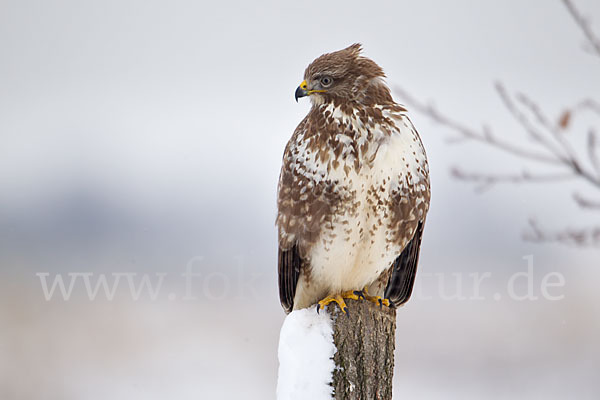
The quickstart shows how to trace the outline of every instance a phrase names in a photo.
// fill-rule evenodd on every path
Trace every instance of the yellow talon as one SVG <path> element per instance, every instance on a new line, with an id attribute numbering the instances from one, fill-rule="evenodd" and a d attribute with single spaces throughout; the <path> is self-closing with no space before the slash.
<path id="1" fill-rule="evenodd" d="M 348 308 L 344 300 L 344 299 L 348 299 L 359 300 L 360 298 L 355 291 L 347 291 L 340 294 L 333 296 L 328 296 L 320 301 L 318 302 L 317 311 L 324 309 L 329 303 L 333 302 L 337 303 L 340 308 L 342 312 L 346 314 L 348 312 Z"/>
<path id="2" fill-rule="evenodd" d="M 345 291 L 347 292 L 343 292 L 341 295 L 342 298 L 347 299 L 360 300 L 360 296 L 358 295 L 356 291 Z"/>
<path id="3" fill-rule="evenodd" d="M 361 299 L 369 301 L 374 303 L 380 306 L 384 305 L 389 307 L 390 305 L 389 300 L 378 296 L 373 296 L 369 295 L 367 291 L 367 286 L 361 291 L 348 291 L 332 296 L 328 296 L 317 303 L 317 312 L 323 309 L 328 305 L 333 302 L 337 303 L 343 313 L 346 314 L 348 313 L 348 308 L 344 300 L 345 299 L 361 300 Z"/>
<path id="4" fill-rule="evenodd" d="M 364 299 L 376 304 L 380 306 L 384 305 L 389 307 L 390 303 L 388 299 L 383 298 L 379 296 L 372 296 L 368 294 L 368 286 L 365 286 L 362 291 L 362 295 Z"/>
<path id="5" fill-rule="evenodd" d="M 319 311 L 332 302 L 333 302 L 337 303 L 343 313 L 347 313 L 348 308 L 342 296 L 340 295 L 336 295 L 334 296 L 328 296 L 320 301 L 318 302 L 317 311 L 318 312 Z"/>

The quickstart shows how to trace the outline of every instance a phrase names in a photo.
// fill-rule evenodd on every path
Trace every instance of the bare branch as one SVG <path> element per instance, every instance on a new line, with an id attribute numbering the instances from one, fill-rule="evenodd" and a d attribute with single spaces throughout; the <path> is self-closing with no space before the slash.
<path id="1" fill-rule="evenodd" d="M 566 129 L 570 124 L 575 114 L 578 114 L 583 111 L 589 111 L 596 114 L 600 115 L 600 104 L 594 100 L 590 99 L 585 99 L 574 106 L 570 108 L 565 109 L 561 115 L 558 122 L 558 127 L 562 130 Z"/>
<path id="2" fill-rule="evenodd" d="M 600 200 L 591 200 L 584 197 L 580 194 L 576 192 L 572 194 L 572 196 L 577 205 L 585 209 L 595 209 L 600 210 Z"/>
<path id="3" fill-rule="evenodd" d="M 539 106 L 531 99 L 523 93 L 518 93 L 517 98 L 534 116 L 538 124 L 550 132 L 556 141 L 562 148 L 568 158 L 575 158 L 575 153 L 558 127 L 552 123 L 548 117 L 544 114 Z"/>
<path id="4" fill-rule="evenodd" d="M 537 243 L 547 243 L 556 242 L 577 247 L 600 247 L 600 227 L 596 227 L 573 229 L 568 228 L 562 231 L 554 232 L 550 233 L 541 228 L 534 219 L 529 219 L 529 231 L 524 233 L 523 237 L 525 240 Z"/>
<path id="5" fill-rule="evenodd" d="M 484 126 L 481 131 L 476 131 L 463 125 L 440 112 L 432 106 L 418 101 L 406 91 L 396 86 L 395 91 L 415 109 L 431 118 L 438 123 L 449 128 L 460 135 L 459 138 L 475 140 L 528 160 L 561 165 L 595 186 L 600 187 L 600 172 L 587 170 L 565 138 L 555 125 L 551 123 L 536 103 L 523 94 L 518 95 L 519 100 L 533 115 L 539 125 L 551 135 L 546 135 L 532 124 L 511 98 L 502 84 L 497 82 L 496 89 L 503 103 L 509 112 L 532 139 L 551 155 L 546 155 L 516 146 L 511 143 L 497 139 L 489 127 Z M 514 182 L 514 178 L 501 177 L 497 180 L 482 179 L 478 182 L 482 185 L 477 190 L 481 191 L 489 188 L 490 184 L 501 182 Z M 598 163 L 594 147 L 588 150 L 590 158 L 595 168 Z M 555 139 L 556 144 L 547 138 L 549 136 Z M 453 142 L 460 141 L 456 138 L 452 138 Z M 567 175 L 561 175 L 560 179 L 564 179 Z M 547 180 L 556 180 L 556 176 Z M 594 136 L 589 140 L 595 140 Z"/>
<path id="6" fill-rule="evenodd" d="M 575 109 L 580 110 L 588 110 L 600 115 L 600 104 L 596 101 L 592 99 L 586 99 L 577 104 Z"/>
<path id="7" fill-rule="evenodd" d="M 549 118 L 547 118 L 538 105 L 524 94 L 520 93 L 518 96 L 519 101 L 534 115 L 538 124 L 542 126 L 546 131 L 550 132 L 552 136 L 560 146 L 564 155 L 557 155 L 565 165 L 569 167 L 577 174 L 594 185 L 600 186 L 600 172 L 596 171 L 590 171 L 585 168 L 574 150 L 568 142 L 565 137 L 557 126 L 550 122 Z M 508 102 L 505 99 L 505 104 L 512 114 L 520 117 L 518 110 L 513 110 L 514 104 L 510 104 L 510 100 L 505 94 L 501 94 Z M 590 153 L 590 158 L 593 163 L 597 162 L 594 159 L 595 154 Z M 527 130 L 527 121 L 522 124 Z M 590 147 L 587 151 L 594 151 L 594 147 Z"/>
<path id="8" fill-rule="evenodd" d="M 600 56 L 600 40 L 595 34 L 592 30 L 588 21 L 581 13 L 574 4 L 572 0 L 562 0 L 571 15 L 577 24 L 584 34 L 590 45 L 595 55 Z"/>
<path id="9" fill-rule="evenodd" d="M 561 150 L 556 148 L 553 143 L 546 139 L 543 134 L 534 127 L 527 118 L 517 107 L 508 94 L 503 85 L 498 81 L 495 86 L 500 98 L 507 109 L 510 113 L 529 135 L 533 139 L 548 150 L 559 160 L 563 163 L 569 158 L 569 154 L 564 154 Z M 535 104 L 523 95 L 520 95 L 521 100 L 536 116 L 542 120 L 542 126 L 545 126 L 545 119 Z"/>
<path id="10" fill-rule="evenodd" d="M 596 189 L 600 189 L 600 141 L 596 134 L 595 128 L 590 128 L 587 135 L 586 158 L 581 149 L 572 146 L 567 130 L 573 123 L 574 117 L 585 110 L 600 115 L 600 103 L 591 99 L 586 99 L 564 110 L 556 121 L 546 115 L 538 104 L 524 93 L 510 94 L 499 81 L 494 85 L 501 101 L 508 112 L 520 126 L 522 130 L 533 143 L 526 146 L 522 143 L 514 143 L 502 136 L 498 138 L 486 124 L 480 129 L 471 128 L 438 111 L 433 105 L 419 101 L 402 88 L 396 87 L 395 91 L 413 108 L 438 123 L 450 129 L 455 135 L 447 141 L 454 143 L 468 141 L 476 141 L 526 160 L 562 167 L 555 173 L 532 173 L 527 170 L 510 174 L 495 173 L 465 172 L 456 167 L 452 168 L 451 172 L 454 177 L 474 184 L 476 191 L 482 192 L 502 183 L 521 184 L 556 182 L 578 178 L 594 185 Z M 600 246 L 600 226 L 582 229 L 570 229 L 549 233 L 540 227 L 534 220 L 529 220 L 530 230 L 525 236 L 527 240 L 538 242 L 556 242 L 578 246 Z M 572 0 L 563 0 L 568 11 L 584 34 L 592 53 L 600 57 L 600 40 L 593 32 L 588 21 L 579 11 Z M 573 193 L 573 199 L 578 206 L 584 209 L 600 210 L 600 200 L 591 200 L 577 193 Z"/>
<path id="11" fill-rule="evenodd" d="M 523 234 L 523 238 L 528 241 L 539 243 L 550 241 L 548 240 L 549 235 L 545 233 L 539 226 L 536 220 L 530 217 L 529 221 L 529 225 L 530 231 Z"/>
<path id="12" fill-rule="evenodd" d="M 454 166 L 451 170 L 452 176 L 460 180 L 471 182 L 477 184 L 476 191 L 481 192 L 487 191 L 497 184 L 506 183 L 518 184 L 525 183 L 543 183 L 554 182 L 573 179 L 577 176 L 572 173 L 562 174 L 535 174 L 528 171 L 524 170 L 519 173 L 501 175 L 497 174 L 486 174 L 465 172 Z"/>
<path id="13" fill-rule="evenodd" d="M 397 86 L 394 89 L 412 108 L 426 115 L 438 123 L 449 128 L 459 135 L 464 139 L 468 139 L 480 142 L 503 150 L 508 153 L 534 161 L 547 163 L 556 165 L 562 162 L 554 156 L 543 154 L 516 146 L 504 141 L 499 140 L 492 132 L 490 128 L 485 126 L 480 132 L 471 129 L 443 114 L 431 105 L 425 104 L 418 101 L 406 91 Z M 454 142 L 458 141 L 455 137 Z"/>
<path id="14" fill-rule="evenodd" d="M 587 142 L 588 154 L 590 161 L 596 171 L 596 173 L 600 175 L 600 160 L 597 153 L 598 147 L 598 141 L 597 136 L 595 131 L 592 127 L 588 133 L 588 138 Z"/>

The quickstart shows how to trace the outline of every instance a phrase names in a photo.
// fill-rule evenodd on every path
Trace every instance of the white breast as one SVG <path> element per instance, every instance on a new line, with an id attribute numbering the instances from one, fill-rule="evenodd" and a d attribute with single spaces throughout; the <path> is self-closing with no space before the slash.
<path id="1" fill-rule="evenodd" d="M 391 212 L 384 207 L 373 207 L 381 199 L 386 200 L 390 198 L 390 193 L 403 185 L 421 185 L 427 171 L 420 167 L 426 166 L 425 153 L 416 132 L 408 119 L 403 115 L 392 115 L 396 123 L 396 128 L 391 135 L 381 135 L 381 141 L 376 137 L 373 143 L 380 142 L 369 151 L 377 156 L 373 159 L 368 153 L 362 156 L 366 159 L 371 158 L 371 163 L 363 162 L 359 172 L 352 165 L 348 174 L 344 170 L 344 163 L 329 171 L 329 176 L 339 179 L 345 190 L 354 193 L 354 203 L 359 205 L 354 209 L 346 208 L 334 218 L 329 229 L 323 229 L 321 236 L 310 252 L 311 280 L 316 286 L 309 289 L 320 297 L 349 290 L 358 290 L 372 283 L 388 268 L 403 249 L 401 243 L 394 243 L 387 240 L 390 236 L 388 229 Z"/>

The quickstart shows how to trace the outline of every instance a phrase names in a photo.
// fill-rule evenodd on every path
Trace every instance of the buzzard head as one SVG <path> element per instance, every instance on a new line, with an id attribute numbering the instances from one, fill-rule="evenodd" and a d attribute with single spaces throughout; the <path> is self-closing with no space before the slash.
<path id="1" fill-rule="evenodd" d="M 306 69 L 304 75 L 304 80 L 296 90 L 295 95 L 296 100 L 301 97 L 310 96 L 313 105 L 333 102 L 337 104 L 348 103 L 354 104 L 359 103 L 364 105 L 383 104 L 393 103 L 389 89 L 383 81 L 385 75 L 382 69 L 373 61 L 361 55 L 361 45 L 357 43 L 336 52 L 323 54 L 312 62 Z"/>

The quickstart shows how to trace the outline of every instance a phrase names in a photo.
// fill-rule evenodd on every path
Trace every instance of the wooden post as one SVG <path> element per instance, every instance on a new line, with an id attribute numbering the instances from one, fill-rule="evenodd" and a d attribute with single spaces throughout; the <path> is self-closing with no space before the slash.
<path id="1" fill-rule="evenodd" d="M 333 358 L 336 366 L 333 374 L 334 399 L 339 400 L 351 400 L 392 399 L 392 387 L 394 364 L 395 332 L 396 326 L 396 310 L 385 306 L 381 308 L 371 302 L 347 300 L 349 314 L 343 314 L 335 304 L 328 305 L 328 310 L 332 318 L 334 327 L 333 338 L 337 351 Z"/>

